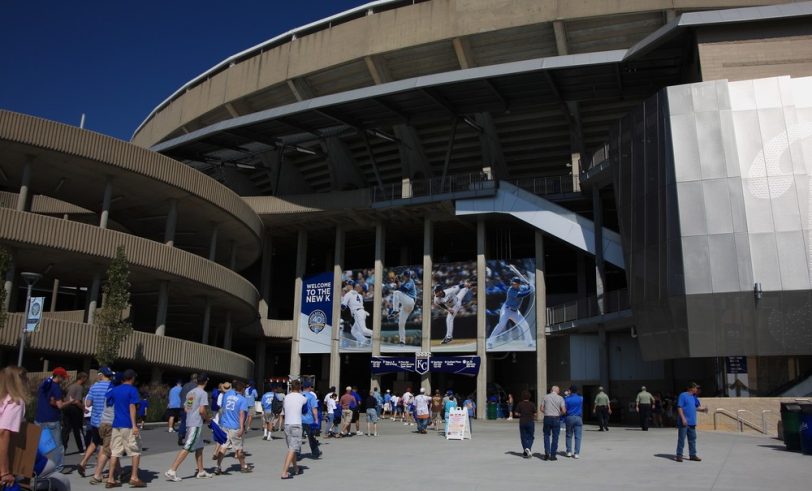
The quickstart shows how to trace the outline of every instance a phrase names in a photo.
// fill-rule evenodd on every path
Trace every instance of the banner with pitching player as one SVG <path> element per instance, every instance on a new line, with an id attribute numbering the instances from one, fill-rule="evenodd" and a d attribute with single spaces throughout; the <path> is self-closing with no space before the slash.
<path id="1" fill-rule="evenodd" d="M 381 352 L 416 352 L 420 350 L 422 338 L 422 321 L 423 317 L 422 300 L 423 285 L 422 281 L 423 267 L 417 265 L 392 267 L 384 269 L 384 280 L 382 295 Z"/>
<path id="2" fill-rule="evenodd" d="M 490 352 L 519 351 L 534 351 L 536 347 L 536 309 L 535 286 L 535 259 L 490 260 L 486 261 L 486 350 Z"/>
<path id="3" fill-rule="evenodd" d="M 374 268 L 347 270 L 342 272 L 341 307 L 341 317 L 339 325 L 339 352 L 358 352 L 367 353 L 371 352 L 372 323 L 372 312 L 374 301 Z"/>
<path id="4" fill-rule="evenodd" d="M 476 270 L 476 261 L 471 261 L 464 262 L 435 264 L 432 271 L 431 346 L 431 352 L 475 352 L 477 347 L 476 342 L 477 327 Z"/>
<path id="5" fill-rule="evenodd" d="M 303 279 L 300 319 L 299 324 L 299 353 L 322 353 L 329 354 L 331 350 L 332 328 L 333 273 L 327 272 L 311 276 Z"/>

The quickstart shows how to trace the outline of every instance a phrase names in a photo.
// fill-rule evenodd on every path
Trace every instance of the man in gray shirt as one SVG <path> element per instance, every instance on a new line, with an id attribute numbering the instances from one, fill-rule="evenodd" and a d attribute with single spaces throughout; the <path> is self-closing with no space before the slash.
<path id="1" fill-rule="evenodd" d="M 186 438 L 183 448 L 178 454 L 176 460 L 168 471 L 164 474 L 168 481 L 178 482 L 182 480 L 177 474 L 177 470 L 188 454 L 194 452 L 197 470 L 196 478 L 200 479 L 213 477 L 213 474 L 207 472 L 203 466 L 203 425 L 209 420 L 208 407 L 208 395 L 205 388 L 209 378 L 205 373 L 197 376 L 197 387 L 187 393 L 182 401 L 186 415 Z"/>
<path id="2" fill-rule="evenodd" d="M 550 392 L 543 398 L 540 409 L 544 416 L 543 423 L 543 429 L 545 453 L 543 460 L 557 461 L 557 447 L 561 426 L 560 417 L 566 414 L 566 407 L 564 399 L 559 394 L 560 390 L 558 386 L 553 386 Z"/>

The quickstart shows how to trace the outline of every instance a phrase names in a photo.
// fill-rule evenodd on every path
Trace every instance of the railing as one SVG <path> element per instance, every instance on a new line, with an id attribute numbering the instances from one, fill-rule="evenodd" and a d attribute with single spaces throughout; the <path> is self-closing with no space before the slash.
<path id="1" fill-rule="evenodd" d="M 751 412 L 743 409 L 737 410 L 735 415 L 731 412 L 722 408 L 718 408 L 714 411 L 713 418 L 714 430 L 718 429 L 717 415 L 722 415 L 735 420 L 738 426 L 739 432 L 743 432 L 745 426 L 763 434 L 768 434 L 766 419 L 766 414 L 773 412 L 770 410 L 762 410 L 761 418 L 762 420 L 762 427 L 760 428 L 755 424 L 741 417 L 743 413 L 749 413 L 755 415 Z"/>
<path id="2" fill-rule="evenodd" d="M 585 172 L 602 163 L 609 158 L 609 144 L 607 143 L 599 148 L 589 156 L 581 160 L 581 166 L 580 168 L 581 172 Z"/>
<path id="3" fill-rule="evenodd" d="M 578 191 L 575 187 L 572 175 L 536 177 L 512 179 L 506 181 L 524 190 L 540 196 L 570 193 Z"/>
<path id="4" fill-rule="evenodd" d="M 495 182 L 487 175 L 483 173 L 476 174 L 463 174 L 419 180 L 388 184 L 381 187 L 374 187 L 372 193 L 372 202 L 379 202 L 426 197 L 470 191 L 477 191 L 495 188 Z"/>
<path id="5" fill-rule="evenodd" d="M 571 302 L 558 305 L 547 308 L 547 325 L 550 326 L 580 319 L 595 317 L 601 315 L 597 296 L 592 296 Z M 628 289 L 621 289 L 604 293 L 604 314 L 619 312 L 630 308 Z"/>

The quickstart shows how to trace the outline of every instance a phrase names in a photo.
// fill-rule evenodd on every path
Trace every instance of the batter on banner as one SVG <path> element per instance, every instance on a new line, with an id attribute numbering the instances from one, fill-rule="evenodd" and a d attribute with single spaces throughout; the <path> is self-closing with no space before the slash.
<path id="1" fill-rule="evenodd" d="M 446 321 L 446 334 L 441 344 L 448 344 L 453 340 L 454 322 L 455 317 L 463 305 L 463 302 L 471 287 L 471 283 L 466 280 L 457 285 L 453 286 L 449 288 L 445 288 L 441 285 L 436 285 L 434 289 L 434 304 L 447 312 Z"/>
<path id="2" fill-rule="evenodd" d="M 370 314 L 364 310 L 363 297 L 362 298 L 363 289 L 363 284 L 348 279 L 345 286 L 345 292 L 341 302 L 341 308 L 349 311 L 353 318 L 354 322 L 351 328 L 351 335 L 357 341 L 359 345 L 366 345 L 372 342 L 367 338 L 372 336 L 372 331 L 366 327 L 366 317 Z"/>
<path id="3" fill-rule="evenodd" d="M 487 349 L 493 349 L 494 342 L 506 329 L 508 325 L 508 321 L 513 321 L 521 334 L 524 342 L 530 347 L 535 346 L 530 327 L 520 310 L 521 305 L 525 297 L 532 295 L 535 291 L 533 286 L 522 276 L 514 276 L 511 280 L 511 285 L 506 292 L 506 299 L 501 308 L 498 323 L 487 340 Z M 510 266 L 514 273 L 518 273 L 517 268 Z"/>

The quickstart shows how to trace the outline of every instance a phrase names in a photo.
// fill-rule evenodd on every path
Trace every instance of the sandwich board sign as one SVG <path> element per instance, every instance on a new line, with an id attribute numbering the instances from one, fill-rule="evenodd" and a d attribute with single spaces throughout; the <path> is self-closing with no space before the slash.
<path id="1" fill-rule="evenodd" d="M 458 440 L 471 439 L 471 434 L 468 415 L 466 408 L 451 408 L 447 417 L 448 419 L 446 435 L 446 439 L 449 440 L 453 439 Z"/>

